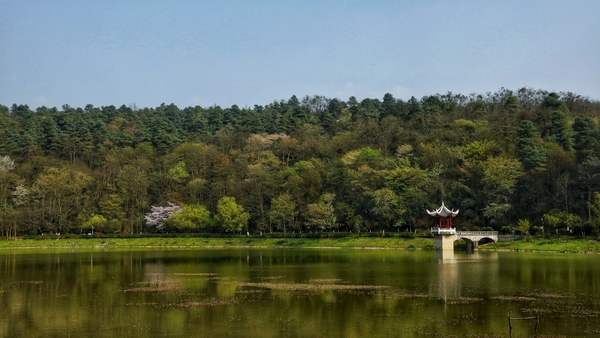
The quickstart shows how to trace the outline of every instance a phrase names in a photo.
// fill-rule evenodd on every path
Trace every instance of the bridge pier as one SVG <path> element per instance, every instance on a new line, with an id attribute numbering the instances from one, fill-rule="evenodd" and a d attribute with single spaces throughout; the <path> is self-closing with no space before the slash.
<path id="1" fill-rule="evenodd" d="M 467 250 L 469 252 L 478 250 L 478 242 L 476 241 L 466 240 Z"/>
<path id="2" fill-rule="evenodd" d="M 434 234 L 434 250 L 439 251 L 453 251 L 454 247 L 455 235 L 438 234 Z"/>

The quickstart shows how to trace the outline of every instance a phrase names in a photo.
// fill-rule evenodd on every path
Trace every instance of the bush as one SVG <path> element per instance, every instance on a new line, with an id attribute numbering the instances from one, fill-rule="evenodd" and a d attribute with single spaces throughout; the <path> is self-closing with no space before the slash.
<path id="1" fill-rule="evenodd" d="M 511 227 L 507 226 L 502 226 L 500 230 L 503 234 L 512 234 L 512 230 L 513 231 Z"/>
<path id="2" fill-rule="evenodd" d="M 93 214 L 92 214 L 88 220 L 82 224 L 82 229 L 92 229 L 95 231 L 103 231 L 104 227 L 106 226 L 107 222 L 106 218 L 101 215 Z"/>
<path id="3" fill-rule="evenodd" d="M 122 228 L 122 223 L 118 220 L 116 219 L 112 219 L 107 222 L 101 227 L 99 229 L 100 232 L 112 234 L 116 233 L 120 233 L 120 232 Z"/>
<path id="4" fill-rule="evenodd" d="M 177 232 L 188 233 L 192 233 L 204 230 L 208 228 L 211 225 L 212 221 L 210 217 L 210 212 L 202 205 L 196 204 L 198 205 L 182 205 L 181 212 L 173 213 L 165 222 L 169 230 Z"/>

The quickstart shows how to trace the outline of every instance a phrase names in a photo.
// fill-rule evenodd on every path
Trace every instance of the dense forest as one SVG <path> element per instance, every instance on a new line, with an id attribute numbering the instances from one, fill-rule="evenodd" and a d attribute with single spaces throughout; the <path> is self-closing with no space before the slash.
<path id="1" fill-rule="evenodd" d="M 400 100 L 387 93 L 383 98 L 345 101 L 318 96 L 291 99 L 252 107 L 187 107 L 182 109 L 173 104 L 150 108 L 126 106 L 39 108 L 34 111 L 25 105 L 0 106 L 0 229 L 4 237 L 50 233 L 77 233 L 95 231 L 106 233 L 171 232 L 215 232 L 400 231 L 429 228 L 435 221 L 425 212 L 444 204 L 461 212 L 454 225 L 469 229 L 488 227 L 505 231 L 510 228 L 523 232 L 539 230 L 595 234 L 600 224 L 600 102 L 574 93 L 555 93 L 527 88 L 514 91 L 503 88 L 494 93 L 463 95 L 450 93 Z"/>

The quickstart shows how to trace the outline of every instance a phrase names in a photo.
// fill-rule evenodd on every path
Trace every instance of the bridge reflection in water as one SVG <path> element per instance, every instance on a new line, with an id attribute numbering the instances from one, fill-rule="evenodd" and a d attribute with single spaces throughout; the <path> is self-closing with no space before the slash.
<path id="1" fill-rule="evenodd" d="M 434 251 L 431 281 L 429 285 L 429 292 L 430 296 L 438 298 L 448 304 L 460 304 L 463 302 L 468 302 L 476 298 L 486 299 L 490 290 L 495 290 L 499 287 L 498 283 L 499 279 L 498 253 L 494 252 L 480 254 L 479 252 L 467 253 L 455 253 L 447 250 L 443 251 Z"/>

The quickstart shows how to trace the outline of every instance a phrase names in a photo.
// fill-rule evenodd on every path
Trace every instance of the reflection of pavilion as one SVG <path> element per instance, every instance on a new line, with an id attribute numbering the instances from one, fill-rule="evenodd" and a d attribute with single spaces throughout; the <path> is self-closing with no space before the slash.
<path id="1" fill-rule="evenodd" d="M 436 262 L 439 263 L 435 268 L 435 275 L 433 277 L 429 292 L 433 296 L 437 296 L 437 298 L 446 301 L 450 298 L 450 299 L 459 297 L 461 293 L 461 289 L 459 271 L 459 265 L 456 259 L 453 251 L 438 251 L 434 253 Z"/>
<path id="2" fill-rule="evenodd" d="M 477 252 L 466 254 L 456 254 L 452 251 L 434 251 L 434 261 L 432 265 L 432 270 L 431 281 L 429 287 L 429 292 L 430 296 L 435 297 L 446 302 L 464 297 L 475 297 L 480 296 L 473 293 L 475 291 L 496 289 L 499 280 L 498 275 L 498 253 L 486 253 L 483 255 Z"/>
<path id="3" fill-rule="evenodd" d="M 455 256 L 454 251 L 450 251 L 446 250 L 447 251 L 435 251 L 434 253 L 434 257 L 435 261 L 439 264 L 442 264 L 455 263 Z"/>

